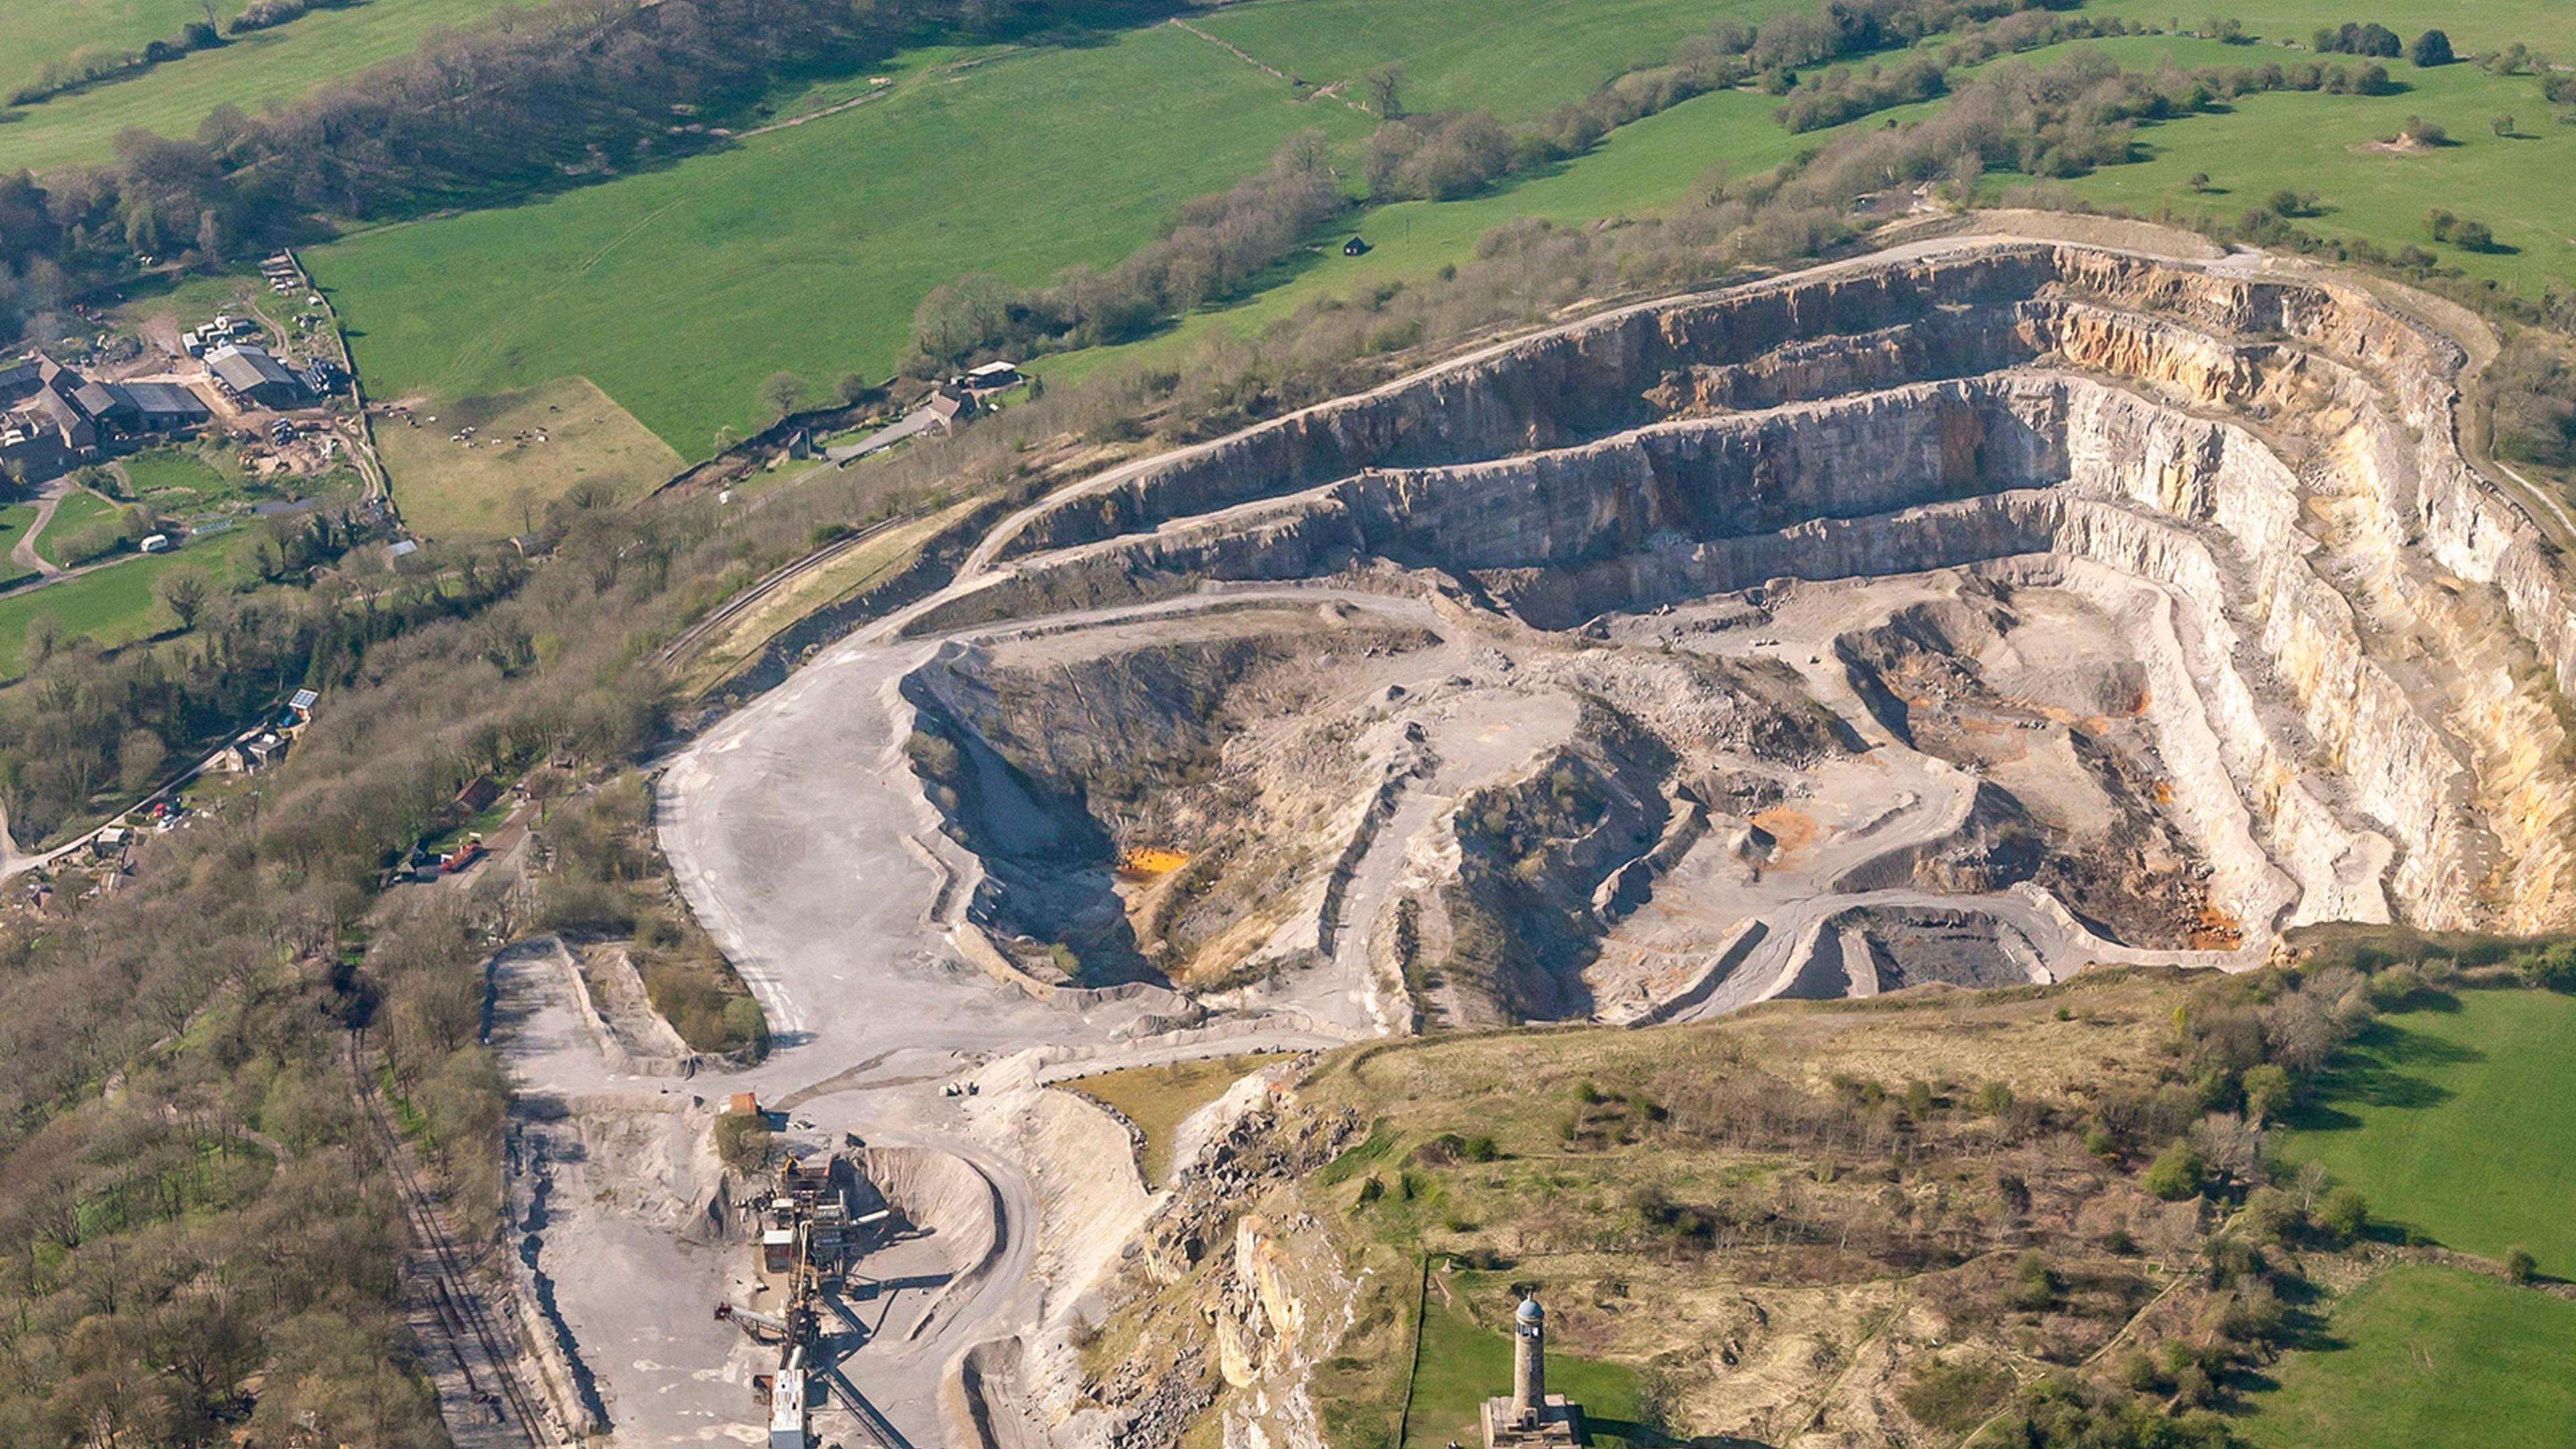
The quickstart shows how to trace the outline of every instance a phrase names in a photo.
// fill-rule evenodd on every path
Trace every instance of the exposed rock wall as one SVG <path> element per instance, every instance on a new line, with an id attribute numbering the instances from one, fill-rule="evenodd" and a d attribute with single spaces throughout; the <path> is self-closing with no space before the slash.
<path id="1" fill-rule="evenodd" d="M 1115 471 L 1039 510 L 1002 549 L 1016 564 L 922 626 L 1186 591 L 1205 581 L 1309 578 L 1383 564 L 1441 572 L 1541 629 L 1758 588 L 1774 579 L 1846 579 L 2037 558 L 2121 619 L 2152 681 L 2142 706 L 2165 744 L 2172 797 L 2229 909 L 2260 925 L 2338 918 L 2529 929 L 2576 923 L 2576 771 L 2557 696 L 2576 684 L 2576 604 L 2529 514 L 2465 466 L 2454 429 L 2459 349 L 2350 288 L 2073 246 L 2028 242 L 1822 270 L 1726 293 L 1639 306 L 1483 353 L 1199 447 Z"/>

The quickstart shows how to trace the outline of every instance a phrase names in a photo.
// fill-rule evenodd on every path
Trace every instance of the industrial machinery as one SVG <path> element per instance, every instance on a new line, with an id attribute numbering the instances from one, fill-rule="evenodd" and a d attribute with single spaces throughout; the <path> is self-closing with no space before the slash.
<path id="1" fill-rule="evenodd" d="M 720 1302 L 713 1313 L 717 1320 L 734 1322 L 757 1341 L 777 1343 L 781 1363 L 775 1375 L 755 1375 L 754 1392 L 769 1409 L 768 1449 L 811 1449 L 809 1379 L 825 1363 L 818 1304 L 825 1287 L 841 1282 L 857 1245 L 846 1185 L 852 1173 L 839 1154 L 790 1157 L 781 1170 L 777 1189 L 753 1200 L 751 1208 L 759 1224 L 760 1271 L 785 1289 L 784 1307 L 774 1313 Z M 874 1223 L 887 1215 L 879 1211 L 861 1221 Z"/>

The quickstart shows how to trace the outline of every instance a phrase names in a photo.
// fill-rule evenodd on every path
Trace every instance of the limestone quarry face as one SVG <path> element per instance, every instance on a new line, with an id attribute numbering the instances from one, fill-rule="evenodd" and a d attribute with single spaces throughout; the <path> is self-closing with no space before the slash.
<path id="1" fill-rule="evenodd" d="M 989 552 L 992 568 L 908 626 L 948 642 L 901 683 L 915 720 L 909 756 L 944 830 L 975 862 L 963 918 L 1020 972 L 1092 985 L 1147 979 L 1356 1028 L 1539 1019 L 1669 1020 L 1762 999 L 2054 979 L 2097 962 L 2255 963 L 2287 925 L 2333 919 L 2535 932 L 2576 923 L 2565 842 L 2575 793 L 2560 698 L 2576 665 L 2576 613 L 2541 527 L 2465 463 L 2455 440 L 2458 348 L 2352 288 L 2274 274 L 2243 258 L 2203 266 L 2054 243 L 1994 243 L 1638 307 L 1508 345 L 1209 444 L 1119 469 L 1031 508 Z"/>

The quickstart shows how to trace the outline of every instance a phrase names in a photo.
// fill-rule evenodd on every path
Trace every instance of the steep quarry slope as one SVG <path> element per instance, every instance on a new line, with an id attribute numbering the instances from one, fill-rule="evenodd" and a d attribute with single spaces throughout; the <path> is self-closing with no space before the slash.
<path id="1" fill-rule="evenodd" d="M 2349 289 L 2273 276 L 2241 259 L 2206 267 L 2052 243 L 1987 243 L 1617 312 L 1101 477 L 1032 508 L 979 552 L 983 575 L 908 623 L 917 638 L 973 633 L 904 682 L 917 714 L 912 757 L 949 835 L 981 863 L 968 916 L 1023 969 L 1096 983 L 1154 977 L 1328 1020 L 1668 1019 L 1760 998 L 2057 977 L 2096 960 L 2251 962 L 2285 924 L 2332 918 L 2536 931 L 2576 921 L 2565 840 L 2575 793 L 2560 694 L 2576 677 L 2576 617 L 2540 531 L 2460 457 L 2453 424 L 2458 349 Z M 1319 602 L 1208 612 L 1227 587 L 1302 586 Z M 1108 629 L 1053 622 L 1159 601 L 1173 611 Z"/>

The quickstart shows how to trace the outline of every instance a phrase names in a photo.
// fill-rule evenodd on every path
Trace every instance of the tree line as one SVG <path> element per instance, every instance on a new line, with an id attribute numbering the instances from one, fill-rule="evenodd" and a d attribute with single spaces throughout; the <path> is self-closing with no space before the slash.
<path id="1" fill-rule="evenodd" d="M 1069 266 L 1045 284 L 1021 287 L 989 274 L 971 274 L 932 291 L 917 307 L 904 373 L 927 378 L 976 360 L 1133 341 L 1174 315 L 1240 296 L 1258 277 L 1312 243 L 1316 230 L 1356 204 L 1321 131 L 1290 137 L 1263 174 L 1184 204 L 1158 237 L 1107 271 Z M 1786 90 L 1797 68 L 1879 50 L 2064 0 L 1830 0 L 1814 9 L 1775 17 L 1756 27 L 1730 21 L 1680 42 L 1666 59 L 1626 70 L 1580 101 L 1561 105 L 1514 129 L 1481 110 L 1426 114 L 1405 112 L 1401 67 L 1386 67 L 1368 77 L 1369 106 L 1381 119 L 1362 149 L 1357 201 L 1450 200 L 1480 193 L 1511 174 L 1583 154 L 1614 129 L 1702 94 L 1770 77 Z M 1896 69 L 1915 99 L 1940 91 L 1937 63 L 1904 61 Z M 1836 95 L 1859 94 L 1848 82 L 1836 81 Z M 1916 72 L 1931 66 L 1929 90 Z M 1897 102 L 1880 97 L 1867 110 Z"/>

